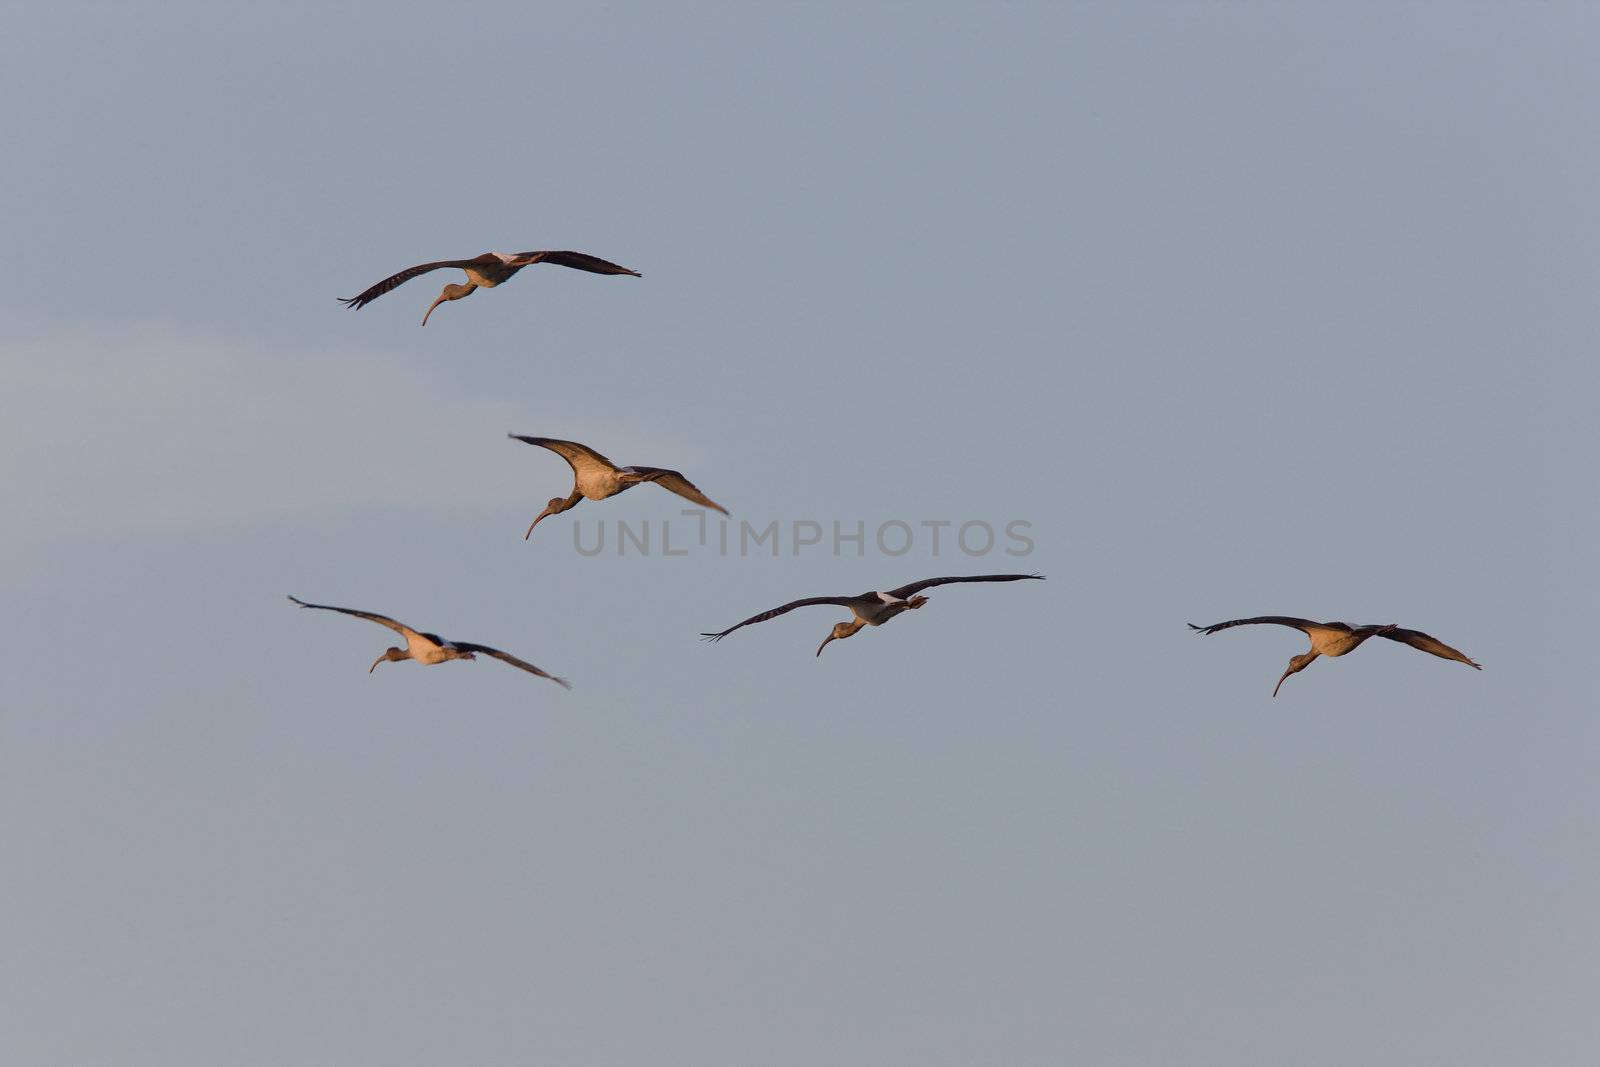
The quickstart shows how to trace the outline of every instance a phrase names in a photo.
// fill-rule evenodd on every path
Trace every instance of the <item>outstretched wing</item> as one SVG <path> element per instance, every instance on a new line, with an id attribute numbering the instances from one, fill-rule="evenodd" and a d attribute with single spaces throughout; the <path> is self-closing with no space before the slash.
<path id="1" fill-rule="evenodd" d="M 570 683 L 564 679 L 550 674 L 536 666 L 510 654 L 488 646 L 457 641 L 450 644 L 459 650 L 487 655 L 543 678 L 551 680 L 568 689 L 572 688 Z"/>
<path id="2" fill-rule="evenodd" d="M 575 475 L 581 478 L 606 474 L 617 469 L 616 465 L 595 450 L 576 442 L 512 434 L 507 435 L 528 444 L 546 448 L 562 456 L 574 470 Z"/>
<path id="3" fill-rule="evenodd" d="M 858 597 L 814 597 L 794 601 L 751 617 L 719 633 L 704 633 L 699 636 L 714 642 L 727 636 L 736 630 L 745 626 L 766 621 L 801 607 L 816 605 L 834 605 L 848 608 L 858 601 Z"/>
<path id="4" fill-rule="evenodd" d="M 392 275 L 373 285 L 354 298 L 337 298 L 349 308 L 357 309 L 362 307 L 414 277 L 442 268 L 457 268 L 464 269 L 476 265 L 482 257 L 473 259 L 430 262 L 411 267 Z"/>
<path id="5" fill-rule="evenodd" d="M 1210 634 L 1232 627 L 1256 624 L 1278 624 L 1298 629 L 1309 634 L 1309 628 L 1324 625 L 1302 618 L 1278 616 L 1262 616 L 1227 621 L 1202 627 L 1194 624 L 1187 624 L 1191 629 L 1204 634 Z"/>
<path id="6" fill-rule="evenodd" d="M 924 589 L 945 584 L 977 582 L 1006 582 L 1029 579 L 1043 580 L 1045 576 L 1037 574 L 1007 574 L 1001 575 L 952 576 L 926 579 L 887 591 L 889 595 L 898 599 L 905 599 Z"/>
<path id="7" fill-rule="evenodd" d="M 402 623 L 388 617 L 373 613 L 339 607 L 308 603 L 289 595 L 288 599 L 304 608 L 333 611 L 369 620 L 389 628 L 409 638 L 416 636 L 425 636 Z"/>
<path id="8" fill-rule="evenodd" d="M 1398 628 L 1377 635 L 1390 640 L 1407 644 L 1412 647 L 1439 657 L 1464 663 L 1476 669 L 1482 670 L 1481 665 L 1459 651 L 1422 632 L 1403 628 Z"/>
<path id="9" fill-rule="evenodd" d="M 703 507 L 714 510 L 726 515 L 727 510 L 707 497 L 683 475 L 677 471 L 646 467 L 635 467 L 632 469 L 644 475 L 651 481 Z"/>
<path id="10" fill-rule="evenodd" d="M 559 250 L 553 251 L 536 251 L 517 253 L 517 260 L 527 259 L 528 265 L 543 262 L 604 275 L 628 275 L 638 277 L 642 276 L 639 272 L 582 252 Z"/>

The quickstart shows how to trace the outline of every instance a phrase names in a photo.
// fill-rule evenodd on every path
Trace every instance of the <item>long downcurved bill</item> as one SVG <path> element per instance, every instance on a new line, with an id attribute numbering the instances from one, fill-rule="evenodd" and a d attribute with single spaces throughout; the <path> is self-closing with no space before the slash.
<path id="1" fill-rule="evenodd" d="M 535 527 L 545 518 L 554 513 L 548 507 L 536 517 L 530 525 L 525 533 L 525 541 L 529 539 Z"/>
<path id="2" fill-rule="evenodd" d="M 827 644 L 836 639 L 836 635 L 830 632 L 829 636 L 820 644 L 815 654 L 818 658 Z"/>
<path id="3" fill-rule="evenodd" d="M 1283 682 L 1298 669 L 1294 663 L 1291 663 L 1279 680 L 1273 691 L 1273 698 L 1277 696 Z"/>
<path id="4" fill-rule="evenodd" d="M 438 307 L 442 303 L 452 298 L 442 293 L 432 304 L 425 314 L 421 322 L 421 326 L 425 326 L 432 311 Z"/>
<path id="5" fill-rule="evenodd" d="M 376 666 L 385 661 L 389 658 L 387 653 L 378 657 L 369 668 L 369 675 L 375 671 Z"/>

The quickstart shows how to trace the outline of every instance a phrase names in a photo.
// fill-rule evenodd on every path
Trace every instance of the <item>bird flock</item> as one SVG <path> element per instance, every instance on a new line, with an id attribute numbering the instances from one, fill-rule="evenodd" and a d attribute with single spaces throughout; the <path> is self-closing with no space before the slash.
<path id="1" fill-rule="evenodd" d="M 569 510 L 585 499 L 600 501 L 650 481 L 705 509 L 729 514 L 679 471 L 647 466 L 618 466 L 597 451 L 579 442 L 509 433 L 510 438 L 557 453 L 569 464 L 575 481 L 568 497 L 553 497 L 526 529 L 525 541 L 542 520 Z M 339 299 L 350 309 L 359 309 L 415 277 L 442 268 L 458 268 L 466 273 L 467 284 L 447 284 L 422 317 L 422 326 L 440 304 L 465 298 L 480 288 L 495 288 L 529 265 L 546 263 L 603 275 L 643 276 L 639 272 L 580 251 L 546 250 L 509 254 L 490 251 L 473 258 L 426 262 L 392 274 L 353 297 Z M 801 607 L 825 605 L 849 609 L 854 619 L 836 623 L 815 651 L 818 658 L 830 642 L 850 638 L 863 628 L 880 626 L 907 611 L 918 610 L 928 603 L 924 590 L 947 584 L 1012 582 L 1044 579 L 1041 574 L 991 574 L 925 578 L 885 591 L 870 590 L 856 595 L 804 597 L 759 613 L 720 631 L 700 634 L 707 642 L 718 642 L 741 628 L 775 619 Z M 1460 651 L 1423 632 L 1388 624 L 1354 626 L 1341 622 L 1320 623 L 1290 616 L 1256 616 L 1201 626 L 1188 624 L 1192 631 L 1207 635 L 1238 626 L 1268 624 L 1292 627 L 1308 635 L 1310 650 L 1293 658 L 1272 691 L 1275 698 L 1284 681 L 1320 657 L 1340 657 L 1354 650 L 1371 637 L 1380 637 L 1481 670 L 1481 665 Z M 570 689 L 570 682 L 514 655 L 486 645 L 442 638 L 377 613 L 303 601 L 291 595 L 288 599 L 303 608 L 341 613 L 380 624 L 404 637 L 405 647 L 388 647 L 369 667 L 370 675 L 380 663 L 409 660 L 428 665 L 488 656 Z"/>

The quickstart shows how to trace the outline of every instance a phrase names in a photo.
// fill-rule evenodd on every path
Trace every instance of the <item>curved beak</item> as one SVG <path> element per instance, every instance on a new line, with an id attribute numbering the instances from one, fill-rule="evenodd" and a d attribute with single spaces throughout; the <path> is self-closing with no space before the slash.
<path id="1" fill-rule="evenodd" d="M 548 507 L 538 515 L 529 526 L 525 534 L 525 541 L 529 539 L 535 527 L 545 518 L 554 513 Z"/>
<path id="2" fill-rule="evenodd" d="M 425 314 L 423 319 L 420 325 L 425 326 L 433 310 L 449 298 L 444 295 L 440 295 L 433 303 Z"/>
<path id="3" fill-rule="evenodd" d="M 836 635 L 830 632 L 829 636 L 822 642 L 819 646 L 815 655 L 819 657 L 827 644 L 834 640 Z"/>
<path id="4" fill-rule="evenodd" d="M 1278 692 L 1281 687 L 1283 681 L 1287 679 L 1291 674 L 1295 673 L 1295 668 L 1291 665 L 1280 678 L 1275 686 L 1273 693 L 1274 699 L 1278 694 Z"/>
<path id="5" fill-rule="evenodd" d="M 376 666 L 388 659 L 387 653 L 378 657 L 369 668 L 369 675 L 375 671 Z"/>

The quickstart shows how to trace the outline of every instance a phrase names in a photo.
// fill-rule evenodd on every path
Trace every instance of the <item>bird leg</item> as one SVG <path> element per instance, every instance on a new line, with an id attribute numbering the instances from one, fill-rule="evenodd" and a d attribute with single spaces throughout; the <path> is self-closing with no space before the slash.
<path id="1" fill-rule="evenodd" d="M 906 609 L 918 609 L 927 603 L 929 598 L 922 595 L 914 595 L 907 600 L 906 605 Z"/>
<path id="2" fill-rule="evenodd" d="M 474 284 L 452 284 L 445 285 L 441 294 L 433 303 L 425 314 L 422 323 L 424 327 L 433 310 L 443 302 L 456 300 L 471 294 L 478 287 Z"/>

